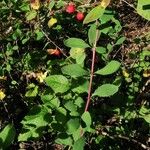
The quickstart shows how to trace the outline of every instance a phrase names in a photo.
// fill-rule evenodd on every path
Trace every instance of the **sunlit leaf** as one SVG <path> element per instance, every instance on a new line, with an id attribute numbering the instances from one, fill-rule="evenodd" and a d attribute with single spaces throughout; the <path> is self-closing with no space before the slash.
<path id="1" fill-rule="evenodd" d="M 120 65 L 120 62 L 113 60 L 111 61 L 103 68 L 95 72 L 97 74 L 103 75 L 107 75 L 115 73 L 120 67 L 121 63 Z"/>
<path id="2" fill-rule="evenodd" d="M 40 7 L 40 0 L 30 0 L 30 5 L 32 9 L 38 10 Z"/>
<path id="3" fill-rule="evenodd" d="M 83 24 L 87 24 L 98 19 L 99 18 L 104 14 L 105 8 L 100 5 L 97 6 L 90 11 L 85 18 L 83 22 Z"/>
<path id="4" fill-rule="evenodd" d="M 150 1 L 148 0 L 138 0 L 137 9 L 137 13 L 143 17 L 144 18 L 150 21 Z"/>
<path id="5" fill-rule="evenodd" d="M 62 73 L 68 75 L 72 77 L 80 77 L 81 76 L 88 75 L 88 71 L 87 71 L 80 66 L 81 65 L 75 64 L 70 64 L 72 65 L 67 65 L 63 67 L 62 67 L 61 71 L 62 69 Z"/>
<path id="6" fill-rule="evenodd" d="M 100 4 L 101 6 L 105 8 L 110 4 L 110 0 L 102 0 Z"/>
<path id="7" fill-rule="evenodd" d="M 103 84 L 103 85 L 98 87 L 95 91 L 92 96 L 107 97 L 114 95 L 118 90 L 118 86 L 111 84 Z"/>
<path id="8" fill-rule="evenodd" d="M 69 82 L 67 78 L 61 75 L 50 75 L 52 76 L 48 76 L 45 80 L 46 84 L 52 88 L 55 93 L 63 93 L 67 91 L 69 91 L 67 90 L 71 87 L 70 86 Z"/>
<path id="9" fill-rule="evenodd" d="M 14 140 L 16 133 L 14 126 L 12 124 L 8 124 L 0 133 L 0 149 L 5 149 L 11 145 Z"/>
<path id="10" fill-rule="evenodd" d="M 89 46 L 86 42 L 81 39 L 77 38 L 70 38 L 64 41 L 64 45 L 71 48 L 88 48 Z"/>

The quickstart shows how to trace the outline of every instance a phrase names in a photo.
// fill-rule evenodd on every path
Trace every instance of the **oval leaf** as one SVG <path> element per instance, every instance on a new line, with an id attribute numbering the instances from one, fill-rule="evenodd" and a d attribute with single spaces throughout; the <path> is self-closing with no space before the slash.
<path id="1" fill-rule="evenodd" d="M 105 8 L 110 4 L 110 0 L 102 0 L 100 5 Z"/>
<path id="2" fill-rule="evenodd" d="M 31 10 L 31 11 L 26 13 L 26 19 L 29 21 L 33 19 L 37 16 L 37 12 L 35 10 Z"/>
<path id="3" fill-rule="evenodd" d="M 89 29 L 88 33 L 88 37 L 90 45 L 93 45 L 95 41 L 96 37 L 96 31 L 97 29 L 96 24 L 92 24 L 90 28 Z"/>
<path id="4" fill-rule="evenodd" d="M 92 123 L 91 116 L 89 112 L 84 112 L 82 116 L 81 117 L 82 119 L 85 123 L 87 127 L 90 127 Z"/>
<path id="5" fill-rule="evenodd" d="M 76 64 L 70 64 L 72 65 L 67 65 L 65 66 L 61 69 L 63 74 L 70 75 L 68 76 L 74 77 L 78 77 L 83 76 L 88 74 L 88 71 L 84 70 L 80 65 Z"/>
<path id="6" fill-rule="evenodd" d="M 103 85 L 97 88 L 92 96 L 106 97 L 108 97 L 114 95 L 118 90 L 118 86 L 111 84 L 103 84 Z"/>
<path id="7" fill-rule="evenodd" d="M 16 134 L 14 126 L 12 124 L 8 124 L 0 133 L 0 149 L 3 148 L 1 149 L 5 149 L 10 146 L 13 141 L 15 137 L 15 133 Z"/>
<path id="8" fill-rule="evenodd" d="M 70 38 L 64 41 L 64 43 L 65 46 L 72 48 L 74 47 L 75 48 L 86 48 L 90 46 L 86 43 L 86 42 L 81 39 L 77 38 Z"/>
<path id="9" fill-rule="evenodd" d="M 97 6 L 90 11 L 85 18 L 83 22 L 83 24 L 88 24 L 90 22 L 94 21 L 98 19 L 104 14 L 105 8 L 100 5 L 98 6 Z"/>
<path id="10" fill-rule="evenodd" d="M 119 69 L 120 65 L 121 65 L 120 62 L 113 60 L 112 61 L 108 63 L 105 67 L 95 72 L 97 74 L 103 75 L 107 75 L 111 74 L 115 72 Z"/>
<path id="11" fill-rule="evenodd" d="M 48 76 L 45 80 L 46 84 L 52 88 L 55 93 L 63 93 L 67 91 L 68 91 L 68 90 L 70 87 L 69 82 L 67 78 L 61 75 L 50 75 L 52 76 Z"/>

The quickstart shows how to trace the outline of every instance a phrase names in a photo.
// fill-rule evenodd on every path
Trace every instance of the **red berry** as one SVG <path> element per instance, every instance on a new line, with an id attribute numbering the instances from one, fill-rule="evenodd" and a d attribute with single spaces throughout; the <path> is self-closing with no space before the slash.
<path id="1" fill-rule="evenodd" d="M 51 55 L 60 56 L 61 52 L 57 49 L 47 49 L 48 54 Z"/>
<path id="2" fill-rule="evenodd" d="M 76 9 L 74 4 L 70 3 L 72 4 L 67 5 L 66 10 L 66 12 L 70 14 L 74 13 Z"/>
<path id="3" fill-rule="evenodd" d="M 82 21 L 84 18 L 84 14 L 82 12 L 78 12 L 76 16 L 76 17 L 78 21 Z"/>

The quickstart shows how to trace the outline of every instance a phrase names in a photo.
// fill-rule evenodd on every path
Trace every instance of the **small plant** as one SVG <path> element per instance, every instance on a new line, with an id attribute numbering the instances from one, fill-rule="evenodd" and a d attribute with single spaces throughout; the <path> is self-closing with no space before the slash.
<path id="1" fill-rule="evenodd" d="M 2 11 L 0 11 L 2 22 L 2 26 L 3 36 L 0 36 L 2 45 L 0 47 L 0 60 L 1 64 L 0 69 L 0 105 L 2 122 L 0 134 L 0 149 L 8 149 L 12 146 L 18 146 L 21 150 L 23 146 L 26 150 L 25 144 L 31 141 L 39 141 L 45 138 L 44 142 L 48 141 L 47 145 L 60 145 L 65 149 L 81 150 L 86 149 L 120 149 L 125 146 L 129 149 L 137 147 L 147 148 L 149 144 L 142 139 L 148 139 L 149 127 L 149 104 L 147 100 L 143 88 L 148 88 L 149 66 L 149 50 L 144 50 L 140 53 L 130 54 L 130 60 L 135 59 L 134 63 L 127 67 L 120 56 L 116 57 L 117 53 L 120 52 L 121 45 L 126 42 L 126 38 L 122 34 L 122 24 L 118 17 L 117 12 L 111 8 L 107 9 L 110 4 L 110 0 L 103 0 L 100 2 L 87 2 L 75 0 L 71 2 L 62 0 L 50 0 L 41 1 L 43 0 L 25 1 L 13 0 L 9 2 L 3 0 L 0 4 L 2 4 Z M 140 98 L 144 95 L 145 99 Z M 3 120 L 6 116 L 6 121 Z"/>

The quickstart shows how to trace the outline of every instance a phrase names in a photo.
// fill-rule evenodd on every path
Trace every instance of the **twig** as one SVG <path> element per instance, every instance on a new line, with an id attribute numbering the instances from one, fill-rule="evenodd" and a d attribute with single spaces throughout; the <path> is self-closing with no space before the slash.
<path id="1" fill-rule="evenodd" d="M 124 0 L 120 0 L 125 3 L 129 6 L 135 10 L 136 10 L 134 6 L 126 1 Z"/>
<path id="2" fill-rule="evenodd" d="M 93 7 L 99 4 L 101 2 L 95 2 L 91 4 L 90 3 L 86 3 L 82 5 L 78 6 L 81 7 L 86 8 L 84 7 L 88 8 Z"/>
<path id="3" fill-rule="evenodd" d="M 96 30 L 96 36 L 94 44 L 92 50 L 93 54 L 92 55 L 92 63 L 91 67 L 90 80 L 88 92 L 88 96 L 85 108 L 85 112 L 88 111 L 89 103 L 90 105 L 91 96 L 92 84 L 93 80 L 94 70 L 95 61 L 96 47 L 98 38 L 98 34 L 99 32 L 100 31 Z"/>
<path id="4" fill-rule="evenodd" d="M 125 136 L 119 135 L 113 135 L 113 136 L 107 133 L 108 132 L 103 132 L 102 130 L 101 134 L 108 137 L 112 139 L 118 138 L 126 140 L 130 142 L 132 142 L 139 145 L 140 146 L 144 149 L 149 150 L 150 150 L 150 147 L 145 145 L 145 144 L 142 143 L 136 140 Z"/>
<path id="5" fill-rule="evenodd" d="M 63 55 L 68 58 L 68 57 L 60 47 L 48 37 L 48 36 L 42 29 L 41 27 L 42 34 L 43 33 L 49 42 L 53 44 L 56 48 L 58 48 Z M 72 62 L 71 61 L 71 63 L 72 63 Z"/>

